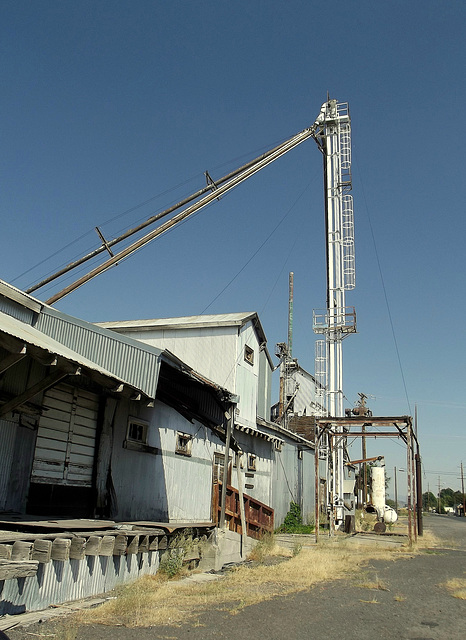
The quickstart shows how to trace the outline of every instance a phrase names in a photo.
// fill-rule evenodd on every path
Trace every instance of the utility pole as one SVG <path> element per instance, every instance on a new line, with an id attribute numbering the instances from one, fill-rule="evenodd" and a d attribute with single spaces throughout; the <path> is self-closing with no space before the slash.
<path id="1" fill-rule="evenodd" d="M 395 511 L 398 512 L 398 502 L 397 483 L 397 469 L 395 465 L 394 470 L 394 481 L 395 501 Z"/>
<path id="2" fill-rule="evenodd" d="M 463 503 L 463 516 L 466 516 L 466 500 L 464 488 L 464 481 L 463 468 L 463 464 L 461 461 L 461 481 L 462 485 Z"/>
<path id="3" fill-rule="evenodd" d="M 440 514 L 440 476 L 438 476 L 438 514 Z"/>

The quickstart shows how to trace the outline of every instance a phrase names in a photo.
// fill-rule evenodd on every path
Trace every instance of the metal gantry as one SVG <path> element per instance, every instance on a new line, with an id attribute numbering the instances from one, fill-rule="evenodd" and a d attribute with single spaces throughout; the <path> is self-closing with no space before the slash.
<path id="1" fill-rule="evenodd" d="M 365 416 L 347 416 L 345 417 L 335 417 L 317 418 L 316 423 L 316 446 L 319 447 L 320 440 L 325 440 L 328 444 L 331 456 L 334 450 L 339 447 L 338 442 L 342 437 L 361 438 L 373 437 L 378 438 L 399 438 L 406 444 L 407 466 L 408 537 L 410 545 L 416 541 L 418 535 L 422 536 L 423 532 L 422 515 L 422 488 L 419 443 L 410 416 L 381 417 Z M 316 458 L 315 503 L 315 515 L 317 523 L 320 512 L 320 500 L 317 455 Z M 337 522 L 334 516 L 334 510 L 330 511 L 330 535 L 333 531 Z M 319 536 L 319 527 L 316 527 L 316 542 Z"/>

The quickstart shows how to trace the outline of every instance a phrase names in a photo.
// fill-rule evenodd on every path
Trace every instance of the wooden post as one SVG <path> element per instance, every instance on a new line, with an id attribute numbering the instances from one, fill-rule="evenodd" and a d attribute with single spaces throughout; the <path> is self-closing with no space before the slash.
<path id="1" fill-rule="evenodd" d="M 240 555 L 243 557 L 245 546 L 245 540 L 247 536 L 247 528 L 245 516 L 244 502 L 243 493 L 241 471 L 241 454 L 237 453 L 236 456 L 237 471 L 238 493 L 239 504 L 240 508 L 241 528 L 242 532 L 241 537 L 241 551 Z"/>
<path id="2" fill-rule="evenodd" d="M 319 529 L 320 507 L 320 484 L 319 461 L 319 454 L 318 456 L 320 433 L 318 436 L 318 427 L 316 423 L 315 430 L 315 448 L 314 452 L 315 458 L 315 541 L 317 545 L 319 538 Z"/>
<path id="3" fill-rule="evenodd" d="M 417 519 L 418 535 L 422 537 L 423 535 L 423 523 L 422 500 L 422 476 L 421 459 L 419 451 L 419 444 L 417 444 L 417 451 L 415 456 L 416 464 L 416 484 L 417 506 Z"/>
<path id="4" fill-rule="evenodd" d="M 412 451 L 411 436 L 411 426 L 412 425 L 408 424 L 407 429 L 407 490 L 408 512 L 408 533 L 409 545 L 411 546 L 413 542 L 413 533 L 412 529 L 413 525 L 412 518 L 412 488 L 411 475 L 412 471 L 411 456 Z"/>
<path id="5" fill-rule="evenodd" d="M 219 528 L 222 529 L 225 527 L 225 521 L 226 499 L 228 475 L 229 452 L 230 446 L 231 436 L 234 420 L 235 405 L 232 403 L 230 406 L 229 412 L 225 412 L 226 428 L 226 435 L 225 452 L 223 472 L 221 503 L 221 510 Z"/>

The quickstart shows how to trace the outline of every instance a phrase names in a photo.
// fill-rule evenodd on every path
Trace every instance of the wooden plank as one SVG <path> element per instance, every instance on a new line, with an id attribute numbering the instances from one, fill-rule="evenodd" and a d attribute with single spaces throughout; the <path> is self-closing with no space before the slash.
<path id="1" fill-rule="evenodd" d="M 25 542 L 18 540 L 13 544 L 12 551 L 11 560 L 16 561 L 31 560 L 31 555 L 33 544 L 32 542 Z"/>
<path id="2" fill-rule="evenodd" d="M 85 551 L 86 556 L 96 556 L 100 555 L 100 551 L 102 539 L 100 536 L 90 536 L 87 540 Z"/>
<path id="3" fill-rule="evenodd" d="M 81 536 L 76 536 L 71 539 L 71 543 L 69 551 L 69 558 L 72 559 L 82 560 L 85 556 L 86 538 Z"/>
<path id="4" fill-rule="evenodd" d="M 140 537 L 138 551 L 140 553 L 144 553 L 149 551 L 149 547 L 150 543 L 149 539 L 149 535 L 145 535 Z"/>
<path id="5" fill-rule="evenodd" d="M 66 452 L 67 446 L 67 434 L 63 434 L 62 438 L 58 437 L 45 437 L 38 435 L 36 442 L 36 448 L 40 453 L 45 458 L 50 451 L 63 453 Z"/>
<path id="6" fill-rule="evenodd" d="M 100 554 L 102 556 L 110 557 L 114 555 L 115 537 L 113 536 L 103 536 L 101 541 Z"/>
<path id="7" fill-rule="evenodd" d="M 67 367 L 67 370 L 58 370 L 39 381 L 0 407 L 0 416 L 5 415 L 12 411 L 37 395 L 41 392 L 56 384 L 65 377 L 71 374 L 75 375 L 81 370 L 76 366 L 73 371 Z"/>
<path id="8" fill-rule="evenodd" d="M 33 544 L 31 559 L 39 562 L 44 564 L 50 562 L 51 558 L 52 546 L 52 540 L 46 540 L 36 539 Z"/>
<path id="9" fill-rule="evenodd" d="M 157 551 L 159 548 L 158 541 L 159 543 L 159 538 L 157 535 L 153 536 L 149 535 L 149 551 Z"/>
<path id="10" fill-rule="evenodd" d="M 63 539 L 57 538 L 53 540 L 52 547 L 52 551 L 51 556 L 53 560 L 65 561 L 69 559 L 69 553 L 71 545 L 71 539 Z"/>
<path id="11" fill-rule="evenodd" d="M 113 553 L 113 555 L 124 555 L 126 552 L 128 537 L 122 534 L 116 535 Z"/>
<path id="12" fill-rule="evenodd" d="M 21 360 L 26 357 L 26 346 L 24 346 L 19 353 L 11 353 L 6 356 L 0 363 L 0 374 L 2 374 Z"/>
<path id="13" fill-rule="evenodd" d="M 67 442 L 68 438 L 68 428 L 58 430 L 58 429 L 41 426 L 38 431 L 37 441 L 47 439 L 61 441 Z"/>
<path id="14" fill-rule="evenodd" d="M 28 577 L 36 575 L 39 563 L 38 561 L 17 561 L 15 562 L 7 560 L 0 560 L 0 581 Z"/>
<path id="15" fill-rule="evenodd" d="M 73 437 L 71 444 L 70 455 L 76 458 L 88 459 L 94 457 L 92 456 L 94 449 L 93 442 L 88 441 L 88 443 L 84 444 L 77 443 Z"/>
<path id="16" fill-rule="evenodd" d="M 159 536 L 158 543 L 158 548 L 159 550 L 163 550 L 167 549 L 168 545 L 168 540 L 167 535 L 162 535 L 164 536 Z"/>
<path id="17" fill-rule="evenodd" d="M 139 540 L 140 536 L 139 535 L 135 535 L 130 541 L 127 547 L 126 551 L 127 555 L 130 555 L 138 553 L 139 545 Z"/>
<path id="18" fill-rule="evenodd" d="M 12 545 L 10 544 L 0 544 L 0 559 L 11 559 L 12 549 Z"/>

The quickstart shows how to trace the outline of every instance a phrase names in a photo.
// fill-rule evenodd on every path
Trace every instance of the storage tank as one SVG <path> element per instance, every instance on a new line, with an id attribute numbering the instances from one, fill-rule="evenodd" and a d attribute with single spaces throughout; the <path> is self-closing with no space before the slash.
<path id="1" fill-rule="evenodd" d="M 374 467 L 371 468 L 371 502 L 376 511 L 379 518 L 382 519 L 383 517 L 385 506 L 385 467 Z"/>

